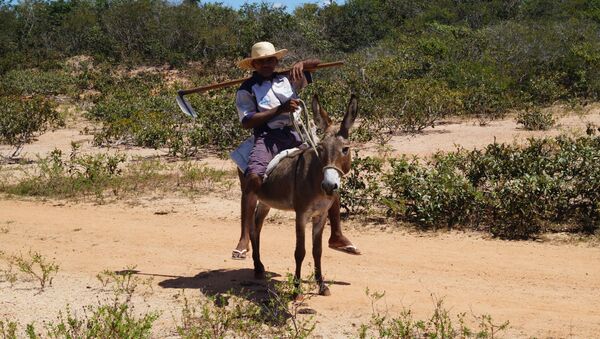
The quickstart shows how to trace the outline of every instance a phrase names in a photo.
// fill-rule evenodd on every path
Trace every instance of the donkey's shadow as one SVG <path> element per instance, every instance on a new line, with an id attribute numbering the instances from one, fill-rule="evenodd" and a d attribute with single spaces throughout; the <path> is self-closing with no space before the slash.
<path id="1" fill-rule="evenodd" d="M 277 273 L 265 272 L 268 279 L 260 280 L 254 279 L 254 270 L 245 268 L 243 269 L 220 269 L 204 271 L 190 277 L 147 273 L 135 270 L 130 272 L 134 274 L 168 278 L 159 282 L 159 286 L 166 289 L 187 289 L 198 290 L 205 296 L 214 298 L 215 306 L 219 306 L 224 296 L 231 295 L 244 299 L 255 304 L 260 307 L 263 313 L 262 321 L 271 325 L 279 325 L 284 324 L 286 319 L 292 316 L 288 308 L 288 302 L 292 301 L 289 295 L 280 294 L 287 288 L 289 294 L 289 287 L 293 285 L 291 274 L 286 278 Z M 308 314 L 316 314 L 315 310 L 309 308 L 305 302 L 296 302 L 295 305 L 297 313 Z M 317 296 L 317 285 L 312 281 L 303 281 L 304 284 L 314 284 L 313 291 L 305 291 L 304 296 L 308 297 Z M 338 285 L 350 285 L 349 283 L 340 281 L 328 281 L 329 284 Z"/>
<path id="2" fill-rule="evenodd" d="M 252 278 L 254 274 L 252 269 L 218 269 L 201 272 L 192 277 L 184 277 L 182 276 L 164 280 L 157 284 L 163 288 L 184 289 L 195 289 L 199 290 L 206 296 L 213 297 L 217 297 L 224 294 L 231 294 L 255 303 L 264 303 L 269 297 L 269 291 L 274 291 L 276 284 L 281 283 L 274 279 L 256 280 Z M 274 278 L 282 276 L 268 271 L 267 276 Z"/>
<path id="3" fill-rule="evenodd" d="M 254 270 L 247 268 L 242 269 L 221 269 L 204 271 L 190 277 L 176 276 L 169 276 L 146 273 L 136 271 L 135 274 L 142 275 L 148 275 L 166 277 L 171 277 L 158 283 L 161 288 L 186 289 L 198 289 L 206 296 L 214 297 L 224 294 L 230 294 L 255 302 L 264 302 L 269 296 L 269 291 L 275 291 L 277 284 L 285 284 L 285 278 L 280 281 L 272 278 L 279 278 L 283 276 L 273 272 L 266 272 L 268 279 L 260 280 L 254 279 Z M 351 285 L 347 282 L 330 280 L 326 283 L 333 285 Z M 309 283 L 309 281 L 303 280 L 303 283 Z"/>
<path id="4" fill-rule="evenodd" d="M 260 321 L 270 325 L 279 326 L 285 324 L 286 320 L 292 316 L 288 309 L 288 303 L 277 293 L 277 285 L 285 283 L 272 278 L 281 277 L 279 274 L 268 272 L 267 276 L 271 279 L 259 280 L 252 279 L 255 272 L 251 269 L 236 269 L 232 270 L 224 269 L 218 269 L 203 272 L 191 277 L 175 277 L 161 281 L 157 284 L 163 288 L 186 289 L 193 289 L 198 290 L 204 295 L 208 297 L 212 297 L 217 307 L 223 306 L 227 304 L 228 296 L 232 295 L 246 300 L 258 306 L 261 311 Z"/>

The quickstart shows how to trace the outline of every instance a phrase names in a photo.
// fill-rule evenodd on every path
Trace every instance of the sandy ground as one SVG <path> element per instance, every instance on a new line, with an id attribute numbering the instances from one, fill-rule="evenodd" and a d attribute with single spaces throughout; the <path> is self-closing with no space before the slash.
<path id="1" fill-rule="evenodd" d="M 416 318 L 422 319 L 430 315 L 434 307 L 433 298 L 443 298 L 451 313 L 490 314 L 498 323 L 509 319 L 511 326 L 506 337 L 596 337 L 600 331 L 600 249 L 583 244 L 555 244 L 487 240 L 476 234 L 452 233 L 425 235 L 397 231 L 361 230 L 354 224 L 346 233 L 363 249 L 363 256 L 352 256 L 328 249 L 324 251 L 323 263 L 326 279 L 332 280 L 330 297 L 316 297 L 308 300 L 308 307 L 317 311 L 318 326 L 315 333 L 337 338 L 357 331 L 354 326 L 366 322 L 371 312 L 371 304 L 365 293 L 366 288 L 387 293 L 381 309 L 387 304 L 391 315 L 398 314 L 404 307 L 412 310 Z M 192 204 L 174 204 L 170 214 L 157 215 L 161 205 L 132 207 L 112 205 L 59 204 L 10 200 L 0 202 L 0 223 L 8 226 L 8 233 L 0 234 L 1 248 L 7 253 L 25 253 L 32 248 L 55 260 L 61 267 L 52 287 L 38 295 L 33 282 L 19 282 L 12 288 L 6 283 L 0 284 L 0 318 L 13 317 L 23 322 L 51 320 L 69 303 L 75 311 L 107 294 L 99 291 L 101 286 L 94 276 L 105 269 L 117 271 L 136 264 L 142 278 L 154 277 L 154 293 L 144 302 L 140 301 L 137 309 L 164 310 L 155 330 L 158 337 L 171 334 L 180 313 L 174 296 L 185 289 L 188 296 L 195 296 L 202 292 L 211 295 L 253 284 L 251 260 L 235 261 L 228 258 L 238 232 L 237 205 L 234 201 L 216 201 L 204 196 Z M 275 213 L 263 233 L 262 257 L 268 271 L 282 276 L 294 269 L 293 249 L 294 243 L 293 221 L 288 213 Z M 304 266 L 305 275 L 310 273 L 311 259 L 309 255 Z"/>
<path id="2" fill-rule="evenodd" d="M 387 307 L 392 316 L 397 315 L 405 308 L 411 309 L 416 319 L 424 319 L 432 314 L 435 299 L 442 299 L 451 313 L 490 314 L 496 323 L 511 321 L 505 337 L 574 338 L 598 338 L 600 331 L 600 249 L 588 242 L 512 242 L 488 239 L 481 234 L 453 232 L 431 234 L 415 233 L 394 225 L 362 225 L 355 221 L 344 222 L 345 232 L 363 251 L 363 256 L 352 256 L 328 249 L 324 251 L 323 268 L 332 293 L 329 297 L 317 296 L 307 301 L 307 307 L 316 311 L 317 327 L 315 333 L 324 337 L 344 337 L 357 334 L 359 325 L 367 321 L 373 310 L 364 289 L 385 292 L 385 298 L 379 304 L 380 311 Z M 68 303 L 75 312 L 108 296 L 95 276 L 105 269 L 119 271 L 135 264 L 141 278 L 153 278 L 151 294 L 144 299 L 136 299 L 137 311 L 159 310 L 163 312 L 155 327 L 155 337 L 172 336 L 182 309 L 175 297 L 184 290 L 187 296 L 213 295 L 244 287 L 263 292 L 265 283 L 252 280 L 252 260 L 235 261 L 228 258 L 239 233 L 239 193 L 233 189 L 231 194 L 217 194 L 198 196 L 193 200 L 171 196 L 154 199 L 141 198 L 134 206 L 121 202 L 103 205 L 62 201 L 0 199 L 0 251 L 11 254 L 35 250 L 56 261 L 61 266 L 52 286 L 39 294 L 33 282 L 19 281 L 12 287 L 6 282 L 0 282 L 0 319 L 17 319 L 22 323 L 52 321 Z M 428 155 L 437 150 L 453 150 L 459 144 L 467 148 L 480 147 L 490 142 L 518 142 L 540 133 L 517 130 L 513 120 L 504 120 L 482 127 L 468 121 L 442 125 L 415 137 L 397 136 L 390 143 L 394 154 Z M 292 214 L 274 211 L 267 221 L 263 235 L 262 256 L 267 270 L 280 278 L 294 269 L 294 235 Z M 68 151 L 71 139 L 82 142 L 82 150 L 101 151 L 89 145 L 89 136 L 82 135 L 74 128 L 45 134 L 24 150 L 26 156 L 42 155 L 56 147 Z M 544 134 L 581 133 L 587 120 L 600 124 L 600 113 L 594 112 L 583 117 L 574 115 L 563 117 L 558 128 Z M 216 167 L 225 168 L 233 166 L 228 162 L 211 158 L 206 160 Z M 308 253 L 303 273 L 310 274 L 312 259 Z M 142 151 L 142 156 L 161 155 L 161 151 Z M 376 153 L 376 145 L 364 147 L 364 153 Z M 5 155 L 11 147 L 0 146 L 0 152 Z M 140 150 L 120 150 L 132 154 L 140 154 Z"/>

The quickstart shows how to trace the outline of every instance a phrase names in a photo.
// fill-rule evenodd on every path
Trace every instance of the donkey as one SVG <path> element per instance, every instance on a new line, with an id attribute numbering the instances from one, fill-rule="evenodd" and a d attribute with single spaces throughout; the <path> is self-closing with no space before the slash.
<path id="1" fill-rule="evenodd" d="M 305 226 L 311 220 L 313 225 L 312 234 L 313 247 L 312 251 L 315 267 L 315 278 L 318 284 L 320 295 L 330 295 L 330 291 L 325 284 L 321 270 L 322 236 L 329 209 L 334 201 L 340 185 L 340 177 L 350 171 L 351 161 L 351 155 L 348 138 L 350 130 L 357 116 L 358 106 L 356 97 L 352 95 L 342 122 L 339 128 L 334 127 L 328 113 L 320 106 L 316 94 L 312 101 L 312 106 L 314 121 L 324 134 L 322 141 L 317 145 L 317 152 L 309 148 L 290 157 L 284 158 L 268 176 L 258 191 L 258 203 L 254 222 L 250 227 L 250 234 L 255 277 L 263 279 L 265 275 L 265 269 L 260 258 L 260 235 L 263 224 L 270 208 L 296 211 L 295 285 L 299 286 L 301 279 L 301 267 L 305 254 Z"/>

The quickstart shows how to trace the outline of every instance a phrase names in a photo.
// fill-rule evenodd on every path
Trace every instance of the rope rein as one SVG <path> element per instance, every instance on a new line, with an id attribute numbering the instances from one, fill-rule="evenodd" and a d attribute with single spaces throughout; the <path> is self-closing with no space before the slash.
<path id="1" fill-rule="evenodd" d="M 303 142 L 309 144 L 315 152 L 316 157 L 320 159 L 316 146 L 319 141 L 319 139 L 316 133 L 317 128 L 309 114 L 304 101 L 299 99 L 301 106 L 292 114 L 290 118 L 296 131 L 300 136 Z M 333 169 L 337 171 L 341 177 L 345 175 L 343 171 L 333 164 L 329 164 L 324 166 L 322 170 L 324 172 L 328 169 Z M 304 120 L 302 119 L 302 115 L 304 116 Z"/>
<path id="2" fill-rule="evenodd" d="M 317 157 L 319 157 L 316 146 L 319 140 L 316 134 L 316 126 L 310 117 L 304 101 L 300 99 L 301 106 L 292 114 L 291 119 L 295 129 L 299 134 L 303 142 L 304 142 L 311 146 L 315 152 Z M 304 120 L 302 119 L 302 115 L 304 115 Z"/>

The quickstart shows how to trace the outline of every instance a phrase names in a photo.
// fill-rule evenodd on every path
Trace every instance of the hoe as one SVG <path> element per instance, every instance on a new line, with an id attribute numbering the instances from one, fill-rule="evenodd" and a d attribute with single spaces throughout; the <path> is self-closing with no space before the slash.
<path id="1" fill-rule="evenodd" d="M 189 94 L 207 92 L 207 91 L 222 88 L 239 84 L 251 78 L 246 76 L 245 78 L 241 78 L 224 82 L 204 86 L 190 89 L 178 90 L 176 100 L 181 110 L 187 115 L 193 118 L 197 118 L 197 113 L 193 109 L 188 101 L 183 97 Z M 307 68 L 306 71 L 313 71 L 317 69 L 333 67 L 343 65 L 344 61 L 335 61 L 337 62 L 321 63 L 313 68 Z M 282 73 L 289 73 L 292 69 L 288 69 L 281 72 Z"/>

